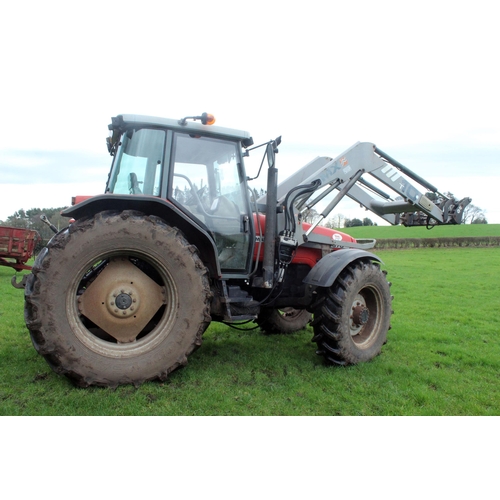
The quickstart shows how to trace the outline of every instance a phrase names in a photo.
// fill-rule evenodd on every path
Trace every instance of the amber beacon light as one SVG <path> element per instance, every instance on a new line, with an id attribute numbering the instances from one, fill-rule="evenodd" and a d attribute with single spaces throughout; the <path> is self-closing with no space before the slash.
<path id="1" fill-rule="evenodd" d="M 184 126 L 187 124 L 187 120 L 192 120 L 194 121 L 199 120 L 204 125 L 212 125 L 214 124 L 216 120 L 214 116 L 214 115 L 205 112 L 198 116 L 191 116 L 185 117 L 178 121 L 180 125 Z"/>

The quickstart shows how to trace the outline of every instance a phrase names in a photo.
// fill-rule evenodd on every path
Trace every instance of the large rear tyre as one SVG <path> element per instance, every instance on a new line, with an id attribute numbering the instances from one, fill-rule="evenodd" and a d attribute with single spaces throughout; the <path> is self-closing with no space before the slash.
<path id="1" fill-rule="evenodd" d="M 380 353 L 382 345 L 386 342 L 392 313 L 391 304 L 390 286 L 378 264 L 367 260 L 353 262 L 345 268 L 331 287 L 326 289 L 319 289 L 317 299 L 312 306 L 314 317 L 312 324 L 314 331 L 313 342 L 317 343 L 318 349 L 317 353 L 323 356 L 330 363 L 338 365 L 346 365 L 369 361 Z"/>
<path id="2" fill-rule="evenodd" d="M 291 333 L 305 329 L 311 320 L 312 315 L 306 309 L 296 309 L 292 307 L 288 307 L 279 309 L 262 308 L 256 320 L 257 323 L 263 331 L 269 334 L 284 333 Z"/>
<path id="3" fill-rule="evenodd" d="M 187 356 L 201 345 L 201 336 L 210 323 L 209 306 L 211 294 L 206 270 L 195 247 L 189 244 L 180 232 L 155 216 L 147 217 L 137 212 L 127 211 L 120 213 L 102 212 L 91 218 L 77 221 L 52 239 L 36 260 L 25 289 L 25 318 L 34 346 L 56 372 L 67 376 L 80 386 L 98 385 L 111 387 L 131 383 L 137 386 L 145 381 L 156 379 L 164 380 L 170 372 L 187 363 Z"/>

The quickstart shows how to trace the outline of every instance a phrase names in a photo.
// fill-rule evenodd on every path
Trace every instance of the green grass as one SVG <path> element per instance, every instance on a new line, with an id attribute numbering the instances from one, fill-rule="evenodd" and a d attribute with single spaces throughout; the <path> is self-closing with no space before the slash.
<path id="1" fill-rule="evenodd" d="M 448 248 L 377 252 L 385 263 L 392 286 L 394 314 L 389 339 L 380 356 L 368 363 L 346 368 L 327 367 L 316 354 L 310 329 L 290 335 L 265 336 L 259 330 L 237 331 L 214 322 L 206 333 L 202 347 L 191 356 L 186 367 L 173 373 L 165 383 L 151 382 L 137 388 L 126 386 L 113 390 L 97 388 L 75 389 L 68 380 L 55 374 L 33 348 L 23 321 L 23 295 L 10 285 L 11 269 L 0 267 L 0 415 L 500 415 L 500 330 L 498 284 L 500 248 Z"/>
<path id="2" fill-rule="evenodd" d="M 367 226 L 347 228 L 343 228 L 340 230 L 356 238 L 370 238 L 379 239 L 402 238 L 431 238 L 454 237 L 500 236 L 500 224 L 464 224 L 462 225 L 436 226 L 430 230 L 425 227 L 384 226 Z"/>

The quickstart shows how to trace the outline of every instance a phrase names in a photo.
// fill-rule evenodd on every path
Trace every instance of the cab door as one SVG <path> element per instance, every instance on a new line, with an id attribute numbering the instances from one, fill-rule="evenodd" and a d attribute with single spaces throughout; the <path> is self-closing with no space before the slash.
<path id="1" fill-rule="evenodd" d="M 209 137 L 175 133 L 174 135 L 170 174 L 171 175 L 169 197 L 176 205 L 208 230 L 214 239 L 218 252 L 219 261 L 223 273 L 248 275 L 251 264 L 251 242 L 250 209 L 248 202 L 246 180 L 242 170 L 241 155 L 239 142 Z"/>

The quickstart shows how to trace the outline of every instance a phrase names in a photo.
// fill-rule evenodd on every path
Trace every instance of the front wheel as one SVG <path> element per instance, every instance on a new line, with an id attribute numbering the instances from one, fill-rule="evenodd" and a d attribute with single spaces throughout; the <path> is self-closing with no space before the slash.
<path id="1" fill-rule="evenodd" d="M 78 221 L 56 235 L 37 259 L 25 289 L 25 318 L 34 346 L 56 372 L 67 376 L 80 386 L 96 385 L 113 387 L 129 383 L 137 385 L 147 380 L 164 379 L 173 370 L 186 364 L 188 355 L 200 345 L 202 334 L 210 323 L 209 306 L 211 295 L 206 269 L 201 261 L 196 248 L 188 243 L 179 231 L 158 218 L 130 211 L 120 213 L 102 212 L 91 218 Z"/>
<path id="2" fill-rule="evenodd" d="M 370 261 L 356 261 L 345 268 L 331 287 L 326 289 L 319 289 L 316 299 L 312 306 L 314 317 L 312 324 L 314 331 L 313 342 L 317 343 L 319 354 L 332 364 L 343 365 L 355 364 L 371 360 L 380 353 L 382 345 L 386 342 L 392 313 L 391 304 L 390 286 L 378 264 Z"/>

